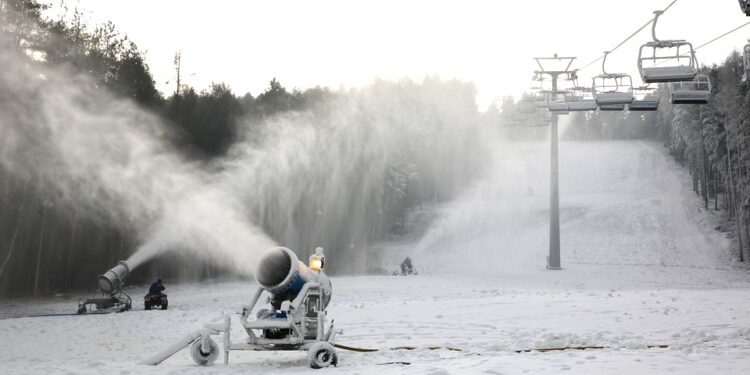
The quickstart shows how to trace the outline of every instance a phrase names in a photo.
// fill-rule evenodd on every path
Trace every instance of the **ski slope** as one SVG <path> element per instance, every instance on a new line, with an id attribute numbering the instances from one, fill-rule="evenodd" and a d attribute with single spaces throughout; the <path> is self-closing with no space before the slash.
<path id="1" fill-rule="evenodd" d="M 329 312 L 342 332 L 336 341 L 349 346 L 383 349 L 373 353 L 339 352 L 339 367 L 317 371 L 327 374 L 558 374 L 634 374 L 746 374 L 750 372 L 750 273 L 731 260 L 734 249 L 714 213 L 705 211 L 691 189 L 690 176 L 673 162 L 660 145 L 646 142 L 562 142 L 560 160 L 562 271 L 546 271 L 549 156 L 546 143 L 505 144 L 498 148 L 485 175 L 457 200 L 412 218 L 412 225 L 425 231 L 414 240 L 387 244 L 383 267 L 393 268 L 404 255 L 410 255 L 421 272 L 418 276 L 333 276 L 334 293 Z M 181 374 L 310 373 L 303 352 L 266 353 L 232 352 L 229 366 L 195 367 L 186 349 L 155 368 L 136 364 L 225 312 L 232 312 L 249 299 L 255 287 L 253 283 L 229 282 L 173 285 L 167 284 L 170 301 L 169 311 L 143 311 L 139 303 L 132 312 L 97 316 L 14 317 L 53 312 L 73 312 L 76 296 L 0 301 L 0 367 L 3 373 L 148 374 L 177 373 Z M 529 349 L 567 346 L 600 346 L 604 349 L 545 352 L 516 352 Z M 145 292 L 146 285 L 130 289 L 135 300 Z M 232 339 L 240 341 L 244 334 L 235 324 Z M 429 350 L 429 346 L 449 347 L 461 350 Z M 401 346 L 417 347 L 412 351 L 389 349 Z"/>
<path id="2" fill-rule="evenodd" d="M 646 278 L 653 274 L 649 267 L 714 269 L 728 267 L 733 256 L 730 241 L 715 229 L 719 224 L 716 216 L 701 209 L 702 202 L 691 191 L 690 178 L 686 171 L 677 165 L 662 147 L 654 143 L 635 141 L 615 142 L 562 142 L 560 148 L 560 202 L 562 257 L 563 266 L 597 265 L 607 269 L 607 273 L 623 269 L 623 277 L 633 276 L 634 269 L 645 270 Z M 398 249 L 396 253 L 409 253 L 436 270 L 453 272 L 457 270 L 487 273 L 529 271 L 544 267 L 548 250 L 549 166 L 548 143 L 510 143 L 498 149 L 493 167 L 486 176 L 461 198 L 440 208 L 439 216 L 419 241 Z M 450 260 L 460 253 L 462 260 L 459 264 Z"/>

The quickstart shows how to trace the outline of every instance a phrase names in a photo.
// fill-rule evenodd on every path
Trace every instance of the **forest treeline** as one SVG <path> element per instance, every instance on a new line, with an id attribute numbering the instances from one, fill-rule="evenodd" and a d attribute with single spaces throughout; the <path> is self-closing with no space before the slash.
<path id="1" fill-rule="evenodd" d="M 658 112 L 613 112 L 607 111 L 585 112 L 572 112 L 566 116 L 561 116 L 560 124 L 566 127 L 561 138 L 571 140 L 644 139 L 658 140 L 666 146 L 677 162 L 689 170 L 692 177 L 694 192 L 702 199 L 705 209 L 722 210 L 725 221 L 720 229 L 729 232 L 737 242 L 736 259 L 743 262 L 750 253 L 750 148 L 748 128 L 750 124 L 750 82 L 743 81 L 744 68 L 742 55 L 734 50 L 721 65 L 701 66 L 701 72 L 710 78 L 712 84 L 710 104 L 704 105 L 674 105 L 670 103 L 670 84 L 660 84 L 656 91 L 660 102 Z M 518 112 L 519 103 L 505 103 L 507 108 L 496 107 L 497 114 Z M 513 121 L 504 121 L 504 127 L 513 125 Z"/>
<path id="2" fill-rule="evenodd" d="M 322 170 L 311 170 L 306 159 L 290 167 L 279 149 L 280 164 L 298 171 L 290 182 L 273 181 L 261 187 L 247 186 L 258 196 L 247 195 L 248 215 L 281 244 L 311 250 L 320 243 L 330 247 L 331 255 L 381 239 L 384 234 L 401 231 L 408 208 L 451 199 L 459 188 L 477 169 L 465 147 L 473 147 L 464 130 L 481 122 L 474 98 L 477 92 L 472 84 L 429 78 L 422 83 L 377 81 L 369 88 L 340 92 L 318 87 L 305 90 L 287 89 L 274 77 L 262 93 L 238 95 L 226 83 L 216 83 L 202 91 L 177 83 L 172 93 L 162 94 L 157 89 L 141 49 L 109 23 L 91 27 L 77 9 L 55 19 L 44 16 L 48 6 L 35 0 L 0 0 L 0 36 L 11 40 L 15 49 L 26 56 L 26 64 L 61 68 L 86 75 L 87 91 L 131 99 L 145 111 L 158 117 L 165 128 L 165 138 L 185 160 L 210 169 L 246 151 L 234 147 L 274 147 L 273 138 L 285 136 L 303 146 L 318 147 Z M 142 240 L 131 223 L 108 213 L 86 208 L 53 189 L 54 182 L 31 171 L 26 174 L 0 164 L 0 296 L 32 294 L 94 288 L 94 277 L 135 251 Z M 220 276 L 226 271 L 221 265 L 194 261 L 188 257 L 162 256 L 135 271 L 128 281 L 141 282 L 156 276 L 195 279 Z M 309 127 L 317 127 L 317 136 L 297 139 L 298 133 L 310 132 Z M 263 168 L 270 158 L 249 160 Z M 32 121 L 26 108 L 18 121 Z M 180 55 L 176 54 L 174 69 L 179 75 Z M 293 192 L 284 191 L 284 183 L 294 183 Z M 269 164 L 262 173 L 272 173 L 276 165 Z M 333 270 L 341 259 L 331 256 Z M 0 103 L 7 106 L 19 100 L 4 102 L 0 92 Z M 261 146 L 262 136 L 272 140 Z M 333 190 L 326 185 L 340 183 Z M 356 123 L 358 133 L 351 132 Z"/>

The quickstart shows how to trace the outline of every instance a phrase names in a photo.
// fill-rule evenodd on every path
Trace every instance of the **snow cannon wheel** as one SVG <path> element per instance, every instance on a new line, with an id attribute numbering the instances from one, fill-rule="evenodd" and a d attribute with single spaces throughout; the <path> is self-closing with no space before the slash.
<path id="1" fill-rule="evenodd" d="M 337 356 L 335 348 L 328 342 L 321 341 L 313 344 L 308 350 L 308 359 L 310 367 L 314 369 L 318 369 L 337 365 Z"/>
<path id="2" fill-rule="evenodd" d="M 192 344 L 191 349 L 191 356 L 193 360 L 197 365 L 202 366 L 210 365 L 214 363 L 217 359 L 219 355 L 220 350 L 218 345 L 213 339 L 208 339 L 209 349 L 209 353 L 204 353 L 202 349 L 202 339 L 198 339 Z"/>

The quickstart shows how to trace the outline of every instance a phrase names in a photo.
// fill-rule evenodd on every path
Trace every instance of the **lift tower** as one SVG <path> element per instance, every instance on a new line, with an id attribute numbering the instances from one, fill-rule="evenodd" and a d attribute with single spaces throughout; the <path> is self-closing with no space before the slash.
<path id="1" fill-rule="evenodd" d="M 551 145 L 551 157 L 550 182 L 551 186 L 550 195 L 550 222 L 549 253 L 546 268 L 550 270 L 561 270 L 560 257 L 560 237 L 559 204 L 558 137 L 558 114 L 553 111 L 552 115 L 550 135 Z M 560 57 L 556 54 L 552 57 L 538 57 L 534 59 L 539 67 L 535 74 L 538 79 L 542 79 L 545 76 L 550 76 L 552 83 L 552 89 L 549 93 L 552 98 L 566 92 L 558 90 L 558 78 L 562 76 L 564 79 L 571 80 L 575 77 L 576 71 L 569 69 L 576 57 Z"/>

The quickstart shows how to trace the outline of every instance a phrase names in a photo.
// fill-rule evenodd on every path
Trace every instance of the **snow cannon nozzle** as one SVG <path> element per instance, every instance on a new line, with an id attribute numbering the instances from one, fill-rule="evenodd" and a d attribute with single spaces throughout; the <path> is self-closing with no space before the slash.
<path id="1" fill-rule="evenodd" d="M 128 265 L 125 261 L 119 261 L 116 266 L 110 269 L 98 277 L 98 281 L 101 291 L 105 294 L 113 295 L 119 292 L 124 284 L 124 280 L 129 273 L 130 269 Z"/>
<path id="2" fill-rule="evenodd" d="M 301 262 L 293 251 L 284 247 L 277 247 L 267 250 L 259 260 L 256 272 L 256 278 L 261 287 L 271 293 L 279 300 L 292 300 L 299 293 L 306 282 L 311 281 L 317 281 L 325 290 L 330 291 L 330 282 L 328 278 L 323 271 L 324 257 L 322 248 L 317 248 L 315 254 L 310 258 L 311 262 L 310 267 Z M 326 295 L 326 300 L 331 295 L 329 291 Z"/>

